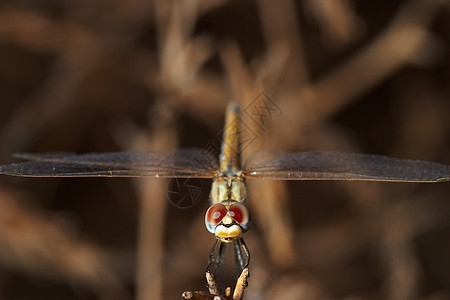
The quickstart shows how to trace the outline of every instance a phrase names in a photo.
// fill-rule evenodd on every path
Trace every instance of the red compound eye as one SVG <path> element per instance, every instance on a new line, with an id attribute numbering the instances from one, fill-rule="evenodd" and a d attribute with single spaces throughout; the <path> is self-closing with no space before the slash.
<path id="1" fill-rule="evenodd" d="M 215 204 L 211 206 L 210 206 L 206 213 L 205 218 L 205 224 L 208 231 L 214 234 L 216 225 L 220 222 L 227 213 L 227 210 L 225 206 L 221 204 Z"/>
<path id="2" fill-rule="evenodd" d="M 248 230 L 250 226 L 250 217 L 247 207 L 242 204 L 238 203 L 234 203 L 229 207 L 228 212 L 229 210 L 229 215 L 240 225 L 244 232 Z"/>

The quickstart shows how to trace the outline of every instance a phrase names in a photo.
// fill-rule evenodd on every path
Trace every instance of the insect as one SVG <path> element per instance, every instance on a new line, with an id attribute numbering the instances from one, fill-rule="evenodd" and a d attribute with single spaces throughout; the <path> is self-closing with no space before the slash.
<path id="1" fill-rule="evenodd" d="M 28 177 L 134 177 L 149 176 L 165 178 L 213 178 L 210 196 L 211 205 L 205 214 L 205 224 L 208 231 L 216 236 L 216 241 L 211 251 L 207 272 L 215 274 L 222 260 L 225 245 L 233 245 L 236 260 L 241 271 L 249 266 L 250 254 L 242 236 L 250 227 L 251 222 L 249 212 L 246 206 L 247 192 L 245 179 L 259 178 L 279 180 L 356 180 L 402 182 L 443 182 L 450 181 L 450 166 L 426 161 L 400 159 L 377 155 L 349 153 L 328 152 L 276 153 L 264 151 L 256 153 L 242 168 L 240 156 L 239 131 L 239 107 L 232 102 L 227 109 L 225 127 L 220 156 L 218 161 L 199 149 L 182 149 L 170 152 L 131 152 L 97 153 L 78 155 L 63 153 L 33 154 L 20 154 L 16 156 L 29 161 L 0 166 L 0 174 Z"/>

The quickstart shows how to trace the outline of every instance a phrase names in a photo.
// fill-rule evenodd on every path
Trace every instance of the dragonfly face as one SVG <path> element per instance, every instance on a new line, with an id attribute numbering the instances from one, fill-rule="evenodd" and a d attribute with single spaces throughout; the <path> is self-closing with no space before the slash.
<path id="1" fill-rule="evenodd" d="M 225 201 L 227 202 L 213 204 L 207 211 L 205 217 L 205 224 L 209 232 L 213 233 L 221 242 L 230 243 L 241 238 L 243 233 L 247 231 L 250 227 L 250 216 L 246 206 L 238 202 L 232 201 Z"/>
<path id="2" fill-rule="evenodd" d="M 221 242 L 230 243 L 237 239 L 241 238 L 243 233 L 249 229 L 251 223 L 250 220 L 250 215 L 246 206 L 242 204 L 246 199 L 246 187 L 243 178 L 239 175 L 221 176 L 215 179 L 212 185 L 211 194 L 210 196 L 212 204 L 205 214 L 205 224 L 209 232 L 213 233 Z"/>

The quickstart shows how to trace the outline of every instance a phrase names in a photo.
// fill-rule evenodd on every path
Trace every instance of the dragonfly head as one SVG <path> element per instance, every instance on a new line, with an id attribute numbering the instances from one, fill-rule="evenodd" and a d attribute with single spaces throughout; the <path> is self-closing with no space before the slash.
<path id="1" fill-rule="evenodd" d="M 229 243 L 241 237 L 243 233 L 249 229 L 251 223 L 250 219 L 250 215 L 245 205 L 242 204 L 235 201 L 227 201 L 223 203 L 216 203 L 210 206 L 205 215 L 205 224 L 209 232 L 213 233 L 221 242 Z"/>

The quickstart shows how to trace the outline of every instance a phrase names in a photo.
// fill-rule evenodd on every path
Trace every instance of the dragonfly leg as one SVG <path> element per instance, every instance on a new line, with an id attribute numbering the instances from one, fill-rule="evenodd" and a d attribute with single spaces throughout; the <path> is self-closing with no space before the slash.
<path id="1" fill-rule="evenodd" d="M 241 272 L 246 268 L 248 267 L 250 259 L 250 254 L 248 249 L 243 239 L 244 238 L 241 238 L 234 243 L 236 260 L 238 265 L 239 265 L 239 272 Z"/>
<path id="2" fill-rule="evenodd" d="M 206 269 L 206 272 L 208 272 L 213 275 L 214 275 L 220 264 L 223 256 L 224 249 L 224 245 L 221 241 L 217 239 L 210 253 L 208 265 Z"/>

